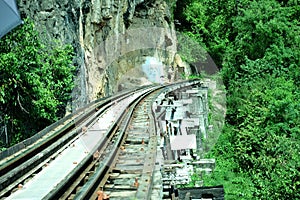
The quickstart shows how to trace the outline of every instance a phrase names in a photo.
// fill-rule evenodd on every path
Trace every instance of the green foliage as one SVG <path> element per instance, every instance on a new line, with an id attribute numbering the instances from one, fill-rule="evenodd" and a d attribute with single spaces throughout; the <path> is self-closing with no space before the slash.
<path id="1" fill-rule="evenodd" d="M 219 66 L 221 66 L 222 62 L 221 58 L 225 52 L 229 42 L 228 38 L 231 38 L 230 32 L 232 20 L 231 17 L 236 12 L 234 8 L 234 0 L 226 1 L 220 0 L 216 1 L 212 0 L 203 0 L 205 1 L 194 0 L 189 4 L 184 11 L 185 20 L 190 24 L 191 28 L 190 30 L 184 29 L 186 33 L 200 44 L 204 49 L 208 51 L 210 55 L 214 58 L 215 63 Z"/>
<path id="2" fill-rule="evenodd" d="M 204 48 L 201 47 L 193 37 L 189 37 L 191 36 L 187 33 L 180 33 L 182 34 L 177 34 L 178 46 L 177 45 L 178 52 L 183 60 L 184 61 L 188 63 L 203 62 L 203 63 L 206 61 L 207 57 L 207 53 Z"/>
<path id="3" fill-rule="evenodd" d="M 279 199 L 283 195 L 289 199 L 295 199 L 299 198 L 299 182 L 296 181 L 300 179 L 299 170 L 295 167 L 300 165 L 299 121 L 300 117 L 299 112 L 300 107 L 299 100 L 299 93 L 292 81 L 288 81 L 283 78 L 264 77 L 266 78 L 255 83 L 255 88 L 250 88 L 249 85 L 254 86 L 254 83 L 248 82 L 239 88 L 235 96 L 231 96 L 230 99 L 236 98 L 242 101 L 242 105 L 240 105 L 233 115 L 232 124 L 235 128 L 232 132 L 232 144 L 235 150 L 233 157 L 243 171 L 248 172 L 256 186 L 255 196 L 264 199 Z"/>
<path id="4" fill-rule="evenodd" d="M 233 200 L 240 199 L 251 199 L 255 190 L 254 185 L 252 181 L 247 174 L 239 172 L 237 172 L 237 166 L 235 166 L 235 161 L 231 158 L 222 159 L 224 158 L 217 160 L 216 164 L 216 168 L 214 170 L 213 174 L 209 175 L 204 175 L 203 180 L 206 186 L 211 186 L 222 185 L 224 186 L 225 194 L 225 199 Z"/>
<path id="5" fill-rule="evenodd" d="M 192 74 L 188 76 L 186 74 L 182 73 L 181 76 L 183 79 L 187 79 L 192 80 L 198 79 L 201 80 L 203 78 L 201 74 L 197 75 Z"/>
<path id="6" fill-rule="evenodd" d="M 186 184 L 178 184 L 177 187 L 180 188 L 189 188 L 196 187 L 197 182 L 200 182 L 202 180 L 202 176 L 201 174 L 193 173 L 190 178 L 191 178 L 190 182 Z"/>
<path id="7" fill-rule="evenodd" d="M 39 37 L 39 33 L 35 30 L 34 25 L 30 20 L 26 19 L 23 24 L 0 40 L 0 69 L 1 73 L 0 86 L 0 105 L 1 109 L 0 116 L 3 121 L 2 126 L 7 126 L 7 131 L 11 139 L 12 143 L 18 142 L 30 136 L 56 120 L 60 117 L 64 115 L 64 108 L 66 103 L 70 98 L 70 93 L 73 87 L 73 76 L 74 68 L 72 65 L 73 51 L 71 46 L 57 43 L 46 46 Z"/>
<path id="8" fill-rule="evenodd" d="M 299 90 L 300 80 L 300 26 L 299 22 L 300 12 L 298 1 L 257 0 L 253 1 L 247 0 L 233 1 L 194 0 L 186 4 L 183 15 L 190 24 L 191 28 L 184 27 L 182 30 L 200 44 L 205 47 L 218 65 L 222 67 L 223 78 L 227 91 L 227 104 L 226 125 L 211 155 L 217 159 L 217 169 L 211 177 L 205 178 L 206 184 L 218 185 L 225 184 L 226 199 L 300 199 L 300 119 L 300 94 Z"/>
<path id="9" fill-rule="evenodd" d="M 223 70 L 225 82 L 226 84 L 236 82 L 230 80 L 249 78 L 251 79 L 256 76 L 260 76 L 264 74 L 273 74 L 277 76 L 285 76 L 299 81 L 299 68 L 300 58 L 299 54 L 300 44 L 299 40 L 300 28 L 299 24 L 295 17 L 299 15 L 299 6 L 293 5 L 287 7 L 283 6 L 276 1 L 268 0 L 270 1 L 253 1 L 246 6 L 240 8 L 240 15 L 233 18 L 232 28 L 236 35 L 223 57 Z"/>

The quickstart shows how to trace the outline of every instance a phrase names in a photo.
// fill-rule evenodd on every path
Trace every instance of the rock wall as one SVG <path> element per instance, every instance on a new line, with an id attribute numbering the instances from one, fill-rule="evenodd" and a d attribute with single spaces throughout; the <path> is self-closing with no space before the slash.
<path id="1" fill-rule="evenodd" d="M 174 58 L 176 54 L 176 36 L 170 10 L 172 6 L 167 0 L 101 0 L 49 0 L 45 1 L 39 0 L 19 0 L 18 3 L 20 11 L 22 17 L 29 17 L 34 20 L 37 27 L 47 42 L 56 39 L 74 46 L 77 55 L 74 62 L 77 67 L 76 87 L 73 92 L 73 97 L 72 108 L 76 109 L 97 98 L 109 95 L 120 90 L 139 85 L 150 83 L 149 76 L 159 76 L 159 82 L 174 81 L 177 72 L 176 63 L 174 66 Z M 152 63 L 154 57 L 158 62 Z M 162 66 L 162 70 L 156 70 Z"/>

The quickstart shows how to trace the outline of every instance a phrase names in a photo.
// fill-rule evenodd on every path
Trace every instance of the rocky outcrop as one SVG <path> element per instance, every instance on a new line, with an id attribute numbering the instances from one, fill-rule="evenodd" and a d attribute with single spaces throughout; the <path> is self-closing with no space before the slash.
<path id="1" fill-rule="evenodd" d="M 18 3 L 22 17 L 28 16 L 34 20 L 36 25 L 42 34 L 43 38 L 48 41 L 56 39 L 74 46 L 77 55 L 74 62 L 78 69 L 76 81 L 76 87 L 73 93 L 73 110 L 97 98 L 105 96 L 126 88 L 153 82 L 149 77 L 155 76 L 159 78 L 158 82 L 165 81 L 173 81 L 176 76 L 178 64 L 173 65 L 176 52 L 176 36 L 170 10 L 172 5 L 165 0 L 63 0 L 50 0 L 46 1 L 38 0 L 25 1 L 21 0 Z M 151 62 L 155 59 L 155 63 Z"/>

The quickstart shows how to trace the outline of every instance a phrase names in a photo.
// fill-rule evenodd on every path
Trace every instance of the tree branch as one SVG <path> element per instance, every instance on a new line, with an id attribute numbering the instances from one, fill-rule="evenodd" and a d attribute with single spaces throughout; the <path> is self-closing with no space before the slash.
<path id="1" fill-rule="evenodd" d="M 19 96 L 20 96 L 18 92 L 18 94 L 17 99 L 20 107 L 22 111 L 26 112 L 28 115 L 29 113 L 21 104 Z"/>

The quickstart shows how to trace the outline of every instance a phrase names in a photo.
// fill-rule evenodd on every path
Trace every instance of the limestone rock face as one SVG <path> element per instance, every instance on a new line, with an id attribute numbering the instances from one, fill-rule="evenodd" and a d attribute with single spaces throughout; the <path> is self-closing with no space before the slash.
<path id="1" fill-rule="evenodd" d="M 160 82 L 173 81 L 176 76 L 178 63 L 174 65 L 174 60 L 176 53 L 176 36 L 170 10 L 172 6 L 171 1 L 163 0 L 49 0 L 45 1 L 41 0 L 19 0 L 18 3 L 22 17 L 29 17 L 34 20 L 37 27 L 46 41 L 59 40 L 67 44 L 71 44 L 74 48 L 77 54 L 74 62 L 78 70 L 76 81 L 76 87 L 73 92 L 73 97 L 72 108 L 76 109 L 97 98 L 112 94 L 120 90 L 154 82 Z"/>

